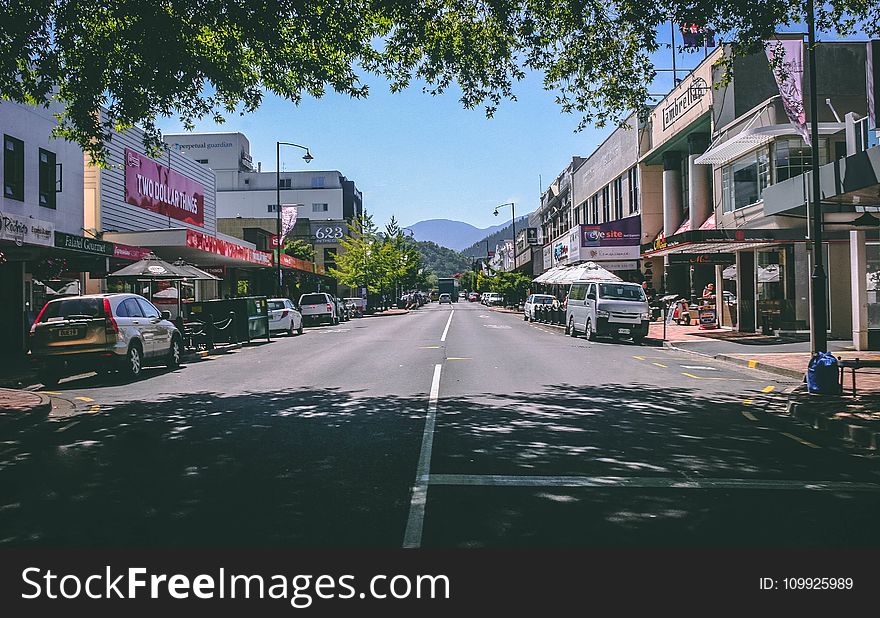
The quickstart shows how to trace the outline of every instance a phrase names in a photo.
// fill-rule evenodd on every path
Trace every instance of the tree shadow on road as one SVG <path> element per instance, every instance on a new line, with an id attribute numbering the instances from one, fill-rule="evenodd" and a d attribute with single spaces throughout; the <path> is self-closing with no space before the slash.
<path id="1" fill-rule="evenodd" d="M 13 546 L 154 547 L 399 547 L 402 541 L 425 424 L 427 394 L 376 397 L 331 388 L 276 391 L 227 396 L 209 392 L 176 395 L 55 421 L 37 419 L 5 425 L 0 453 L 0 543 Z M 431 474 L 590 476 L 700 478 L 752 478 L 864 480 L 831 453 L 810 451 L 744 419 L 733 396 L 710 397 L 684 389 L 648 385 L 591 387 L 552 384 L 538 393 L 487 393 L 439 401 Z M 717 493 L 636 488 L 621 503 L 620 492 L 535 487 L 526 490 L 477 487 L 430 487 L 425 541 L 440 546 L 694 544 L 726 538 L 718 523 Z M 786 525 L 793 511 L 777 500 L 763 510 L 736 512 L 753 518 L 775 517 L 774 530 Z M 835 509 L 848 500 L 857 508 L 861 497 L 835 491 Z M 738 508 L 761 509 L 760 490 Z M 592 504 L 593 524 L 582 519 L 584 504 Z M 560 537 L 535 532 L 573 530 Z"/>

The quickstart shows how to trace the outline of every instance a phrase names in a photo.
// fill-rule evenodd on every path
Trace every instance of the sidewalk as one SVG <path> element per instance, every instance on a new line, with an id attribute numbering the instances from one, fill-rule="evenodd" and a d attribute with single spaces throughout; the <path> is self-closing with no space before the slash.
<path id="1" fill-rule="evenodd" d="M 790 394 L 787 406 L 787 413 L 817 430 L 826 432 L 851 444 L 870 449 L 880 449 L 880 370 L 864 369 L 857 373 L 857 396 L 850 395 L 851 377 L 849 370 L 845 376 L 844 393 L 839 396 L 816 395 L 808 393 L 805 385 L 801 385 Z M 665 345 L 748 367 L 800 380 L 804 379 L 811 354 L 809 341 L 737 332 L 724 329 L 702 331 L 692 326 L 667 325 Z M 845 359 L 880 359 L 880 352 L 853 351 L 850 341 L 829 341 L 828 348 L 835 356 Z M 662 323 L 652 323 L 649 336 L 662 340 Z"/>
<path id="2" fill-rule="evenodd" d="M 51 411 L 51 401 L 49 397 L 43 394 L 27 391 L 14 389 L 0 388 L 0 411 L 7 412 L 27 414 L 27 413 L 46 412 Z"/>

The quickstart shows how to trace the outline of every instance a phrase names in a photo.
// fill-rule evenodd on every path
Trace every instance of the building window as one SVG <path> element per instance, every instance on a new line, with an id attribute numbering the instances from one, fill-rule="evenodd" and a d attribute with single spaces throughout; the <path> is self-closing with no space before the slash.
<path id="1" fill-rule="evenodd" d="M 325 177 L 321 176 L 315 176 L 317 177 L 312 177 L 311 182 L 311 188 L 325 188 Z"/>
<path id="2" fill-rule="evenodd" d="M 629 202 L 629 213 L 634 214 L 639 212 L 639 176 L 637 167 L 633 167 L 628 172 Z"/>
<path id="3" fill-rule="evenodd" d="M 613 185 L 614 213 L 615 220 L 622 219 L 623 217 L 623 177 L 621 176 L 614 180 Z"/>
<path id="4" fill-rule="evenodd" d="M 337 251 L 335 248 L 324 248 L 323 254 L 324 256 L 324 266 L 330 268 L 335 268 L 336 257 Z"/>
<path id="5" fill-rule="evenodd" d="M 575 208 L 575 219 L 574 224 L 576 225 L 580 225 L 581 221 L 580 217 L 581 211 L 578 207 L 576 210 Z"/>
<path id="6" fill-rule="evenodd" d="M 196 159 L 197 164 L 198 163 L 207 165 L 209 161 L 208 159 Z"/>
<path id="7" fill-rule="evenodd" d="M 790 138 L 777 141 L 774 145 L 774 154 L 775 182 L 780 182 L 803 174 L 811 170 L 811 148 L 805 145 L 801 138 Z M 827 151 L 828 153 L 827 139 L 820 139 L 819 155 L 820 165 L 828 163 Z"/>
<path id="8" fill-rule="evenodd" d="M 39 149 L 39 204 L 47 208 L 56 209 L 56 190 L 57 186 L 56 169 L 56 157 L 55 153 L 43 149 Z"/>
<path id="9" fill-rule="evenodd" d="M 3 197 L 20 201 L 24 201 L 24 141 L 15 138 L 4 134 L 4 158 Z"/>
<path id="10" fill-rule="evenodd" d="M 312 203 L 312 213 L 324 213 L 328 212 L 328 203 Z"/>
<path id="11" fill-rule="evenodd" d="M 606 185 L 602 190 L 603 212 L 603 222 L 607 222 L 610 221 L 610 209 L 611 205 L 610 198 L 610 185 Z"/>
<path id="12" fill-rule="evenodd" d="M 593 195 L 590 199 L 591 215 L 591 224 L 598 224 L 599 214 L 599 208 L 598 203 L 599 197 L 598 193 Z"/>
<path id="13" fill-rule="evenodd" d="M 274 204 L 271 204 L 267 205 L 267 210 L 269 213 L 273 213 L 277 211 L 276 205 Z"/>
<path id="14" fill-rule="evenodd" d="M 282 189 L 291 189 L 292 185 L 292 179 L 288 178 L 284 178 L 286 179 L 280 179 L 279 182 L 279 188 Z"/>
<path id="15" fill-rule="evenodd" d="M 724 212 L 731 212 L 756 203 L 762 198 L 763 191 L 769 184 L 770 174 L 769 153 L 767 149 L 763 149 L 753 152 L 722 168 L 722 195 Z"/>

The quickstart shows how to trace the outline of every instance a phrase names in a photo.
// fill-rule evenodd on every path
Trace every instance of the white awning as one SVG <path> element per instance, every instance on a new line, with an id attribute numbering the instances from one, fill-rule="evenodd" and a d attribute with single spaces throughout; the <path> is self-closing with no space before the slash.
<path id="1" fill-rule="evenodd" d="M 541 283 L 551 285 L 567 285 L 577 281 L 621 281 L 620 277 L 601 267 L 600 263 L 592 262 L 587 262 L 571 266 L 558 266 L 550 269 L 533 280 L 534 283 Z"/>
<path id="2" fill-rule="evenodd" d="M 786 123 L 786 124 L 761 127 L 753 127 L 745 129 L 731 138 L 712 147 L 695 160 L 695 164 L 712 165 L 724 165 L 757 148 L 767 144 L 782 136 L 799 136 L 793 125 Z M 845 130 L 845 123 L 819 123 L 819 135 L 832 135 Z"/>

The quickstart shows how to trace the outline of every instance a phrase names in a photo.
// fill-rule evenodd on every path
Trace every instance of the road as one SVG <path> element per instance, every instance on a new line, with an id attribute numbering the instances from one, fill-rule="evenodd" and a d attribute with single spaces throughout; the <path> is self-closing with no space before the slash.
<path id="1" fill-rule="evenodd" d="M 63 381 L 53 393 L 76 404 L 76 410 L 44 419 L 0 417 L 0 543 L 7 546 L 148 547 L 859 547 L 880 545 L 874 514 L 880 506 L 880 477 L 877 459 L 827 441 L 783 414 L 784 391 L 791 381 L 667 348 L 569 338 L 557 330 L 469 302 L 449 306 L 434 303 L 406 315 L 365 318 L 199 360 L 174 371 L 150 369 L 134 384 L 95 376 Z"/>

